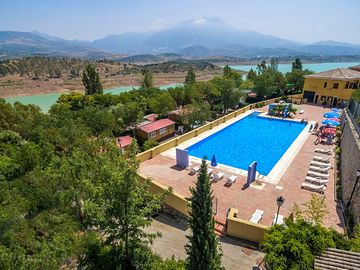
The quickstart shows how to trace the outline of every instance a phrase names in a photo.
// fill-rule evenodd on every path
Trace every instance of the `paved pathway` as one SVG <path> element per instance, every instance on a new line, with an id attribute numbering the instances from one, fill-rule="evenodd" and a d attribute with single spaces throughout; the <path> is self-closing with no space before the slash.
<path id="1" fill-rule="evenodd" d="M 177 258 L 185 259 L 186 255 L 184 246 L 187 242 L 186 235 L 190 234 L 185 223 L 179 220 L 175 220 L 173 217 L 166 214 L 161 214 L 155 219 L 150 227 L 146 229 L 149 232 L 160 232 L 163 237 L 155 239 L 152 248 L 153 250 L 165 258 L 171 258 L 173 255 Z M 256 249 L 249 243 L 227 237 L 225 238 L 221 238 L 221 244 L 223 253 L 222 264 L 226 269 L 230 270 L 234 269 L 251 270 L 259 269 L 258 266 L 263 260 L 264 254 Z"/>

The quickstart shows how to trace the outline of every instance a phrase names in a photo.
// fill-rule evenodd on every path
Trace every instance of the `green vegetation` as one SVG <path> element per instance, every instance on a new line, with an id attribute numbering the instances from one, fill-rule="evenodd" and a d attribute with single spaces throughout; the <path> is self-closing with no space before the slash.
<path id="1" fill-rule="evenodd" d="M 96 71 L 95 66 L 94 66 L 90 64 L 88 65 L 87 65 L 84 72 L 83 73 L 82 81 L 84 86 L 85 86 L 85 94 L 87 95 L 98 94 L 102 94 L 103 92 L 103 87 L 98 74 Z"/>
<path id="2" fill-rule="evenodd" d="M 191 69 L 190 67 L 185 78 L 184 84 L 187 85 L 192 84 L 196 82 L 196 75 L 194 70 L 191 66 Z"/>
<path id="3" fill-rule="evenodd" d="M 360 88 L 356 90 L 352 93 L 352 94 L 351 98 L 356 101 L 360 103 Z"/>
<path id="4" fill-rule="evenodd" d="M 148 182 L 139 182 L 137 178 L 136 144 L 131 145 L 130 150 L 123 153 L 116 147 L 114 135 L 118 132 L 112 122 L 103 120 L 113 116 L 111 110 L 105 107 L 107 98 L 97 94 L 90 96 L 79 95 L 55 104 L 48 114 L 41 113 L 38 107 L 31 105 L 26 106 L 19 103 L 12 105 L 0 100 L 0 192 L 0 269 L 57 269 L 66 260 L 78 260 L 82 269 L 183 269 L 183 262 L 175 260 L 163 260 L 149 250 L 149 244 L 156 235 L 145 233 L 143 229 L 151 223 L 150 215 L 161 206 L 163 194 L 155 196 L 148 191 Z M 76 98 L 84 102 L 75 102 Z"/>
<path id="5" fill-rule="evenodd" d="M 266 234 L 262 246 L 262 250 L 266 253 L 265 260 L 270 269 L 284 270 L 287 269 L 299 269 L 308 270 L 313 269 L 314 257 L 324 252 L 327 248 L 332 247 L 343 249 L 356 251 L 359 247 L 360 234 L 357 234 L 354 238 L 350 239 L 332 229 L 327 229 L 322 226 L 322 221 L 327 212 L 325 201 L 325 197 L 320 197 L 313 194 L 311 200 L 307 202 L 303 205 L 305 209 L 303 212 L 295 203 L 293 210 L 293 217 L 286 220 L 286 226 L 278 225 L 271 227 Z M 360 225 L 357 229 L 360 230 Z"/>
<path id="6" fill-rule="evenodd" d="M 190 270 L 207 269 L 211 270 L 222 269 L 221 264 L 221 251 L 219 245 L 219 241 L 214 231 L 214 215 L 212 207 L 213 195 L 212 196 L 211 186 L 207 170 L 205 157 L 202 161 L 201 167 L 195 188 L 191 188 L 190 190 L 192 194 L 191 201 L 191 212 L 189 220 L 189 226 L 192 232 L 190 236 L 188 236 L 189 242 L 186 246 L 186 250 L 188 257 L 186 261 L 186 269 Z"/>

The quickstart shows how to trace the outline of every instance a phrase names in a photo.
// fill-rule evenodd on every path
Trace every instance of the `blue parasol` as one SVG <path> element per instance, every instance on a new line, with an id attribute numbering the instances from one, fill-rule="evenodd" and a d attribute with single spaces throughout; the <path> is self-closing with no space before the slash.
<path id="1" fill-rule="evenodd" d="M 212 167 L 216 167 L 217 165 L 217 163 L 215 155 L 212 156 L 211 165 Z"/>
<path id="2" fill-rule="evenodd" d="M 328 112 L 323 115 L 323 117 L 328 118 L 340 118 L 340 115 L 332 111 L 330 112 Z"/>
<path id="3" fill-rule="evenodd" d="M 338 114 L 341 113 L 341 109 L 335 108 L 331 108 L 332 111 L 338 113 Z"/>
<path id="4" fill-rule="evenodd" d="M 335 127 L 340 125 L 340 124 L 339 122 L 327 119 L 323 121 L 322 120 L 322 124 L 333 126 Z"/>

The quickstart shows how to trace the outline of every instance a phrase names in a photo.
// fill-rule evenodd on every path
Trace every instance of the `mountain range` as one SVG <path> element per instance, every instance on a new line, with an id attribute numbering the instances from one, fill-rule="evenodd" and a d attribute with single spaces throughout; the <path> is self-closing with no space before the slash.
<path id="1" fill-rule="evenodd" d="M 103 38 L 92 41 L 70 40 L 35 32 L 0 31 L 0 59 L 34 55 L 65 56 L 98 59 L 108 58 L 115 59 L 141 54 L 154 55 L 173 53 L 182 57 L 208 57 L 219 56 L 242 57 L 274 57 L 302 55 L 317 56 L 360 55 L 360 45 L 346 43 L 329 40 L 309 44 L 301 43 L 253 31 L 247 31 L 239 30 L 227 24 L 219 18 L 202 18 L 180 22 L 174 26 L 155 32 L 131 32 L 118 35 L 109 35 Z"/>

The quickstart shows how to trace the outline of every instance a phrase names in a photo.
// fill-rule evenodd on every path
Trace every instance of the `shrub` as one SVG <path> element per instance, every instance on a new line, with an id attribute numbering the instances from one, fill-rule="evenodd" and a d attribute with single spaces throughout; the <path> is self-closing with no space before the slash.
<path id="1" fill-rule="evenodd" d="M 154 147 L 159 145 L 160 144 L 156 141 L 150 139 L 150 140 L 145 141 L 145 144 L 144 142 L 143 147 L 144 151 L 148 150 Z"/>
<path id="2" fill-rule="evenodd" d="M 266 263 L 270 269 L 284 270 L 287 269 L 313 269 L 314 256 L 318 255 L 325 251 L 329 247 L 335 247 L 336 245 L 333 239 L 332 233 L 328 230 L 320 225 L 313 225 L 300 219 L 295 222 L 287 221 L 286 223 L 287 227 L 278 225 L 272 227 L 265 235 L 264 241 L 262 245 L 262 250 L 266 253 L 265 257 Z"/>

